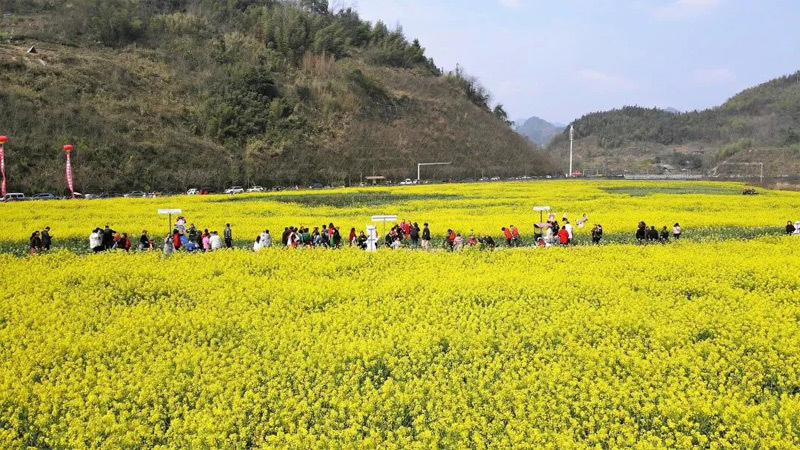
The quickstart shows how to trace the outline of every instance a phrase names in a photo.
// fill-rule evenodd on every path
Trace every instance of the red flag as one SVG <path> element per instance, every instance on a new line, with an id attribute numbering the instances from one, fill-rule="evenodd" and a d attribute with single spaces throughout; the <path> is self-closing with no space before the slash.
<path id="1" fill-rule="evenodd" d="M 2 143 L 0 143 L 0 172 L 2 175 L 2 182 L 0 190 L 0 193 L 3 199 L 5 198 L 6 194 L 6 177 L 5 173 L 4 154 L 4 148 Z"/>
<path id="2" fill-rule="evenodd" d="M 66 154 L 66 175 L 67 183 L 73 199 L 75 198 L 72 173 L 70 155 L 68 151 Z"/>

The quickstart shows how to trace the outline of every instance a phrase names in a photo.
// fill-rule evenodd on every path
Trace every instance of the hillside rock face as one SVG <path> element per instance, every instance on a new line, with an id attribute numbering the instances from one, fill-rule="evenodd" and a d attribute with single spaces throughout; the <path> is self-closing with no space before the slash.
<path id="1" fill-rule="evenodd" d="M 488 104 L 470 95 L 471 80 L 459 73 L 441 73 L 416 40 L 409 42 L 400 31 L 362 21 L 352 9 L 331 11 L 324 2 L 174 0 L 169 2 L 127 0 L 50 2 L 16 1 L 9 15 L 0 16 L 0 133 L 9 136 L 6 153 L 10 189 L 17 191 L 63 191 L 63 143 L 71 143 L 77 191 L 174 190 L 204 186 L 218 189 L 231 184 L 289 185 L 314 183 L 347 184 L 373 174 L 395 179 L 415 177 L 418 162 L 453 162 L 451 166 L 430 168 L 423 175 L 429 178 L 459 178 L 489 175 L 545 174 L 556 170 L 550 159 L 492 114 Z M 37 54 L 25 53 L 35 43 Z"/>
<path id="2" fill-rule="evenodd" d="M 631 172 L 638 173 L 690 172 L 726 176 L 752 176 L 759 172 L 761 162 L 768 177 L 796 176 L 800 171 L 800 165 L 796 156 L 800 155 L 800 73 L 782 77 L 744 91 L 720 106 L 708 110 L 680 113 L 668 110 L 631 107 L 586 115 L 575 122 L 575 162 L 578 170 L 609 175 Z M 568 155 L 569 139 L 568 132 L 562 132 L 546 147 L 549 154 L 559 161 L 565 161 Z"/>

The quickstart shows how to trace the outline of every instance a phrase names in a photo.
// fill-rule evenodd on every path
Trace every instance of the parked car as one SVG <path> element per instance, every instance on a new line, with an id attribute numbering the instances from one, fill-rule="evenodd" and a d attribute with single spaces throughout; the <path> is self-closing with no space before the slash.
<path id="1" fill-rule="evenodd" d="M 132 191 L 132 192 L 124 194 L 123 197 L 128 198 L 142 198 L 147 196 L 146 192 L 140 191 Z"/>
<path id="2" fill-rule="evenodd" d="M 417 184 L 417 181 L 408 178 L 401 182 L 400 181 L 400 185 L 412 185 Z"/>
<path id="3" fill-rule="evenodd" d="M 27 199 L 24 194 L 25 193 L 7 193 L 3 199 L 4 202 L 18 201 L 22 201 L 27 200 Z"/>
<path id="4" fill-rule="evenodd" d="M 54 200 L 58 197 L 50 193 L 40 193 L 35 195 L 31 198 L 34 200 Z"/>
<path id="5" fill-rule="evenodd" d="M 246 190 L 250 193 L 257 192 L 264 192 L 265 190 L 263 187 L 259 186 L 253 186 Z"/>
<path id="6" fill-rule="evenodd" d="M 191 188 L 186 191 L 186 195 L 199 195 L 200 192 L 199 189 L 195 188 Z"/>
<path id="7" fill-rule="evenodd" d="M 314 183 L 313 185 L 309 186 L 309 189 L 322 189 L 323 187 L 324 186 L 320 183 Z"/>
<path id="8" fill-rule="evenodd" d="M 234 186 L 224 191 L 225 194 L 240 194 L 245 192 L 244 188 L 240 186 Z"/>

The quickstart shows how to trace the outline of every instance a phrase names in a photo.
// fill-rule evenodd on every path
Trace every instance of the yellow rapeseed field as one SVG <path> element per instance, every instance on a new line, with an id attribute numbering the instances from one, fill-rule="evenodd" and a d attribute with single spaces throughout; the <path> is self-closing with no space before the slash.
<path id="1" fill-rule="evenodd" d="M 253 240 L 264 228 L 274 232 L 288 226 L 319 226 L 334 221 L 345 233 L 352 227 L 364 229 L 373 214 L 394 214 L 420 223 L 429 222 L 434 235 L 443 235 L 449 227 L 466 234 L 470 233 L 499 235 L 501 227 L 513 224 L 529 236 L 540 216 L 532 211 L 535 205 L 551 205 L 559 220 L 565 212 L 573 221 L 586 213 L 592 223 L 601 223 L 607 233 L 633 233 L 639 220 L 661 227 L 679 222 L 687 229 L 731 227 L 781 227 L 789 220 L 800 220 L 800 193 L 762 190 L 760 195 L 747 197 L 741 195 L 743 185 L 735 183 L 689 182 L 573 181 L 554 181 L 428 185 L 387 188 L 357 188 L 241 195 L 237 196 L 181 196 L 151 199 L 120 199 L 80 201 L 32 202 L 0 204 L 0 241 L 25 241 L 35 231 L 50 225 L 56 238 L 87 238 L 93 228 L 109 224 L 117 231 L 126 232 L 134 238 L 145 229 L 162 235 L 167 233 L 167 219 L 156 215 L 159 208 L 178 208 L 183 210 L 189 221 L 201 228 L 222 232 L 226 223 L 231 222 L 236 239 Z"/>
<path id="2" fill-rule="evenodd" d="M 646 246 L 622 245 L 539 250 L 439 252 L 383 251 L 371 255 L 356 250 L 234 251 L 164 258 L 157 253 L 78 256 L 68 252 L 24 258 L 0 256 L 4 276 L 0 280 L 0 447 L 79 448 L 246 448 L 250 447 L 329 448 L 797 448 L 800 444 L 800 278 L 797 271 L 798 242 L 789 236 L 754 240 Z"/>
<path id="3" fill-rule="evenodd" d="M 687 240 L 665 244 L 447 252 L 296 249 L 235 250 L 164 257 L 160 252 L 81 255 L 65 250 L 22 258 L 0 253 L 0 448 L 604 448 L 768 448 L 800 448 L 800 238 L 776 233 L 754 239 Z M 779 227 L 799 216 L 800 194 L 767 190 L 754 197 L 741 196 L 742 185 L 717 183 L 653 183 L 557 181 L 336 190 L 258 195 L 0 204 L 0 241 L 15 245 L 48 224 L 58 239 L 85 239 L 91 228 L 109 223 L 119 231 L 166 230 L 166 221 L 154 214 L 159 207 L 183 208 L 190 222 L 219 231 L 230 221 L 238 238 L 289 225 L 317 226 L 332 221 L 342 226 L 364 228 L 372 214 L 388 213 L 431 224 L 435 234 L 450 228 L 496 234 L 511 222 L 529 232 L 534 221 L 533 205 L 544 204 L 575 219 L 584 213 L 611 233 L 631 233 L 639 219 L 661 226 L 678 221 L 691 233 L 701 229 Z"/>

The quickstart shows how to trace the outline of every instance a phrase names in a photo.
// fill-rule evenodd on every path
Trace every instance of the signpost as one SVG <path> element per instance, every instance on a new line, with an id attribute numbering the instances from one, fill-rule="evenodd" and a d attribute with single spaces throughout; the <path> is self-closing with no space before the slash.
<path id="1" fill-rule="evenodd" d="M 383 224 L 383 231 L 384 237 L 386 233 L 385 228 L 387 222 L 397 222 L 398 218 L 398 216 L 394 215 L 378 215 L 372 217 L 372 221 L 375 222 L 382 222 Z"/>
<path id="2" fill-rule="evenodd" d="M 546 212 L 550 212 L 551 210 L 550 206 L 534 206 L 534 208 L 533 208 L 535 212 L 540 212 L 540 224 L 544 223 L 543 218 L 543 213 Z"/>
<path id="3" fill-rule="evenodd" d="M 168 215 L 168 233 L 172 233 L 172 225 L 173 227 L 172 219 L 172 215 L 175 214 L 181 214 L 183 210 L 179 209 L 159 209 L 158 212 L 159 215 Z"/>

